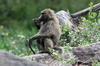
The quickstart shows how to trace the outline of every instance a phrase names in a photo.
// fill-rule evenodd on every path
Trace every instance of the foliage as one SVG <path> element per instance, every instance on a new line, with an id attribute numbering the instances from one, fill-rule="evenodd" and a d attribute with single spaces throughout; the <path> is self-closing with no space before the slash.
<path id="1" fill-rule="evenodd" d="M 0 49 L 2 49 L 8 51 L 17 55 L 23 56 L 24 55 L 32 54 L 29 49 L 27 45 L 25 43 L 26 39 L 30 37 L 31 36 L 37 32 L 35 30 L 34 32 L 34 27 L 32 31 L 28 30 L 30 29 L 18 28 L 19 27 L 15 28 L 8 28 L 2 25 L 0 25 L 0 33 L 1 31 L 0 36 L 0 40 L 1 38 L 0 43 Z M 34 46 L 34 50 L 37 51 L 36 47 L 36 43 L 34 41 L 34 45 L 32 46 Z M 15 29 L 17 30 L 12 30 Z"/>
<path id="2" fill-rule="evenodd" d="M 53 49 L 49 49 L 52 51 L 52 56 L 63 64 L 65 65 L 70 64 L 74 64 L 75 62 L 74 56 L 75 57 L 72 52 L 72 47 L 68 46 L 70 45 L 65 45 L 67 46 L 62 47 L 62 49 L 60 53 L 58 49 L 58 51 Z"/>
<path id="3" fill-rule="evenodd" d="M 100 62 L 96 61 L 95 61 L 91 64 L 94 66 L 99 66 L 100 64 Z"/>
<path id="4" fill-rule="evenodd" d="M 65 37 L 67 35 L 71 37 L 71 42 L 67 44 L 69 44 L 71 46 L 76 46 L 88 44 L 93 43 L 100 41 L 100 10 L 98 13 L 90 11 L 88 15 L 86 16 L 88 17 L 82 17 L 82 25 L 76 29 L 75 28 L 75 32 L 71 31 L 72 32 L 68 32 L 67 28 L 63 33 Z M 62 38 L 61 40 L 62 44 L 66 44 L 66 40 L 68 39 Z"/>
<path id="5" fill-rule="evenodd" d="M 74 45 L 83 45 L 93 43 L 100 41 L 100 21 L 99 16 L 100 18 L 100 12 L 98 15 L 94 12 L 89 12 L 88 16 L 86 17 L 88 18 L 82 17 L 83 23 L 82 21 L 82 26 L 76 30 L 77 31 L 73 34 L 74 35 L 70 34 L 72 37 L 72 39 L 71 44 Z"/>
<path id="6" fill-rule="evenodd" d="M 71 46 L 79 46 L 93 43 L 98 42 L 100 41 L 100 11 L 96 13 L 97 12 L 92 12 L 92 10 L 90 10 L 90 11 L 86 17 L 82 17 L 81 20 L 82 18 L 82 25 L 80 25 L 77 29 L 76 27 L 75 31 L 70 31 L 68 26 L 63 27 L 62 29 L 62 33 L 63 35 L 60 41 L 61 45 L 62 43 L 64 47 L 68 47 L 65 49 L 67 50 L 66 53 L 70 52 L 69 55 L 66 56 L 66 58 L 67 56 L 70 61 L 69 60 L 70 64 L 71 62 L 75 62 L 74 61 L 73 57 L 75 56 L 71 55 L 71 51 L 68 51 L 69 48 L 71 48 Z M 71 42 L 69 43 L 65 42 L 67 41 L 66 36 L 70 36 L 71 38 Z M 100 65 L 100 63 L 99 62 L 95 62 L 94 60 L 93 65 L 94 66 Z M 94 3 L 90 3 L 91 8 L 93 4 Z M 64 63 L 67 62 L 69 61 L 68 60 L 66 61 L 64 61 Z M 58 56 L 60 56 L 59 53 Z M 63 60 L 61 61 L 63 62 Z"/>
<path id="7" fill-rule="evenodd" d="M 32 20 L 33 18 L 38 16 L 41 10 L 47 8 L 51 8 L 55 10 L 56 11 L 63 10 L 67 11 L 68 8 L 71 13 L 72 13 L 82 9 L 86 7 L 90 1 L 95 2 L 93 3 L 98 3 L 99 1 L 100 0 L 82 0 L 84 1 L 78 0 L 75 1 L 71 0 L 0 0 L 0 48 L 1 50 L 5 50 L 20 56 L 23 56 L 32 54 L 28 47 L 25 43 L 26 39 L 27 39 L 33 35 L 37 32 L 37 28 L 36 30 L 34 23 L 32 23 Z M 62 28 L 62 34 L 64 35 L 62 39 L 61 37 L 60 43 L 64 45 L 62 46 L 65 46 L 65 49 L 64 49 L 67 53 L 68 60 L 67 61 L 61 58 L 61 54 L 60 54 L 54 50 L 52 50 L 53 52 L 53 56 L 59 60 L 62 61 L 63 64 L 69 63 L 73 64 L 74 62 L 73 56 L 74 57 L 71 53 L 71 46 L 78 46 L 100 41 L 100 11 L 97 13 L 91 11 L 91 9 L 89 13 L 86 17 L 82 17 L 82 25 L 75 30 L 77 31 L 73 32 L 74 31 L 69 32 L 69 26 L 63 27 Z M 37 52 L 38 50 L 36 46 L 36 42 L 34 40 L 32 48 Z M 71 40 L 71 42 L 69 43 L 65 42 L 67 41 L 66 37 L 70 36 Z M 100 63 L 96 61 L 94 61 L 93 64 L 95 66 L 100 65 Z M 92 6 L 92 3 L 89 5 Z"/>
<path id="8" fill-rule="evenodd" d="M 17 26 L 21 25 L 22 27 L 22 24 L 24 28 L 25 26 L 29 28 L 30 30 L 32 26 L 33 26 L 31 22 L 32 18 L 34 17 L 34 18 L 38 16 L 40 13 L 40 11 L 46 8 L 51 8 L 55 10 L 56 11 L 63 10 L 67 11 L 69 9 L 70 12 L 75 12 L 82 9 L 86 7 L 90 1 L 84 0 L 83 1 L 77 0 L 76 1 L 70 0 L 0 0 L 0 23 L 1 25 L 10 26 Z M 100 1 L 98 0 L 91 0 L 92 2 L 97 3 Z M 81 3 L 80 6 L 78 6 L 79 4 L 76 3 Z"/>

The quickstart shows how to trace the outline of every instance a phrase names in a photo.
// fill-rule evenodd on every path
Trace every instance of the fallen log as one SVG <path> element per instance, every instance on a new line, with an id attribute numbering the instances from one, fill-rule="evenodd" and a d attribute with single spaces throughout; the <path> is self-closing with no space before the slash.
<path id="1" fill-rule="evenodd" d="M 64 25 L 69 25 L 69 23 L 72 27 L 76 27 L 81 24 L 82 21 L 80 17 L 85 16 L 89 13 L 90 9 L 93 9 L 91 10 L 95 12 L 96 11 L 100 11 L 100 3 L 97 4 L 92 7 L 89 7 L 85 9 L 72 14 L 70 14 L 70 13 L 63 10 L 60 11 L 56 13 L 57 15 L 58 20 L 59 19 L 61 25 L 66 26 Z"/>
<path id="2" fill-rule="evenodd" d="M 78 61 L 85 63 L 91 62 L 95 60 L 100 61 L 100 42 L 96 42 L 98 43 L 93 43 L 91 44 L 78 47 L 73 47 L 73 50 L 72 51 L 75 56 L 78 57 Z"/>
<path id="3" fill-rule="evenodd" d="M 100 42 L 96 42 L 98 43 L 93 43 L 91 44 L 78 47 L 72 47 L 72 51 L 71 51 L 75 57 L 76 62 L 79 63 L 86 64 L 87 62 L 87 64 L 93 61 L 97 61 L 95 60 L 100 61 Z M 59 66 L 57 65 L 61 66 L 59 65 L 63 66 L 64 65 L 60 62 L 62 61 L 59 61 L 50 55 L 46 53 L 41 53 L 43 54 L 37 54 L 23 57 L 26 58 L 30 58 L 30 60 L 37 62 L 39 62 L 47 65 L 48 66 L 48 65 L 51 66 Z M 73 66 L 70 64 L 68 64 L 68 66 Z M 66 54 L 68 53 L 66 52 L 65 52 Z M 67 59 L 66 58 L 66 60 L 67 60 Z"/>
<path id="4" fill-rule="evenodd" d="M 38 62 L 33 62 L 22 58 L 14 55 L 5 51 L 0 50 L 0 66 L 47 66 Z"/>
<path id="5" fill-rule="evenodd" d="M 46 53 L 38 54 L 27 56 L 26 56 L 22 58 L 20 57 L 18 57 L 10 53 L 3 51 L 0 50 L 0 65 L 5 66 L 67 66 L 63 64 L 61 64 L 63 63 L 52 56 Z M 93 61 L 98 60 L 96 61 L 100 61 L 100 49 L 99 45 L 100 47 L 100 42 L 96 42 L 98 43 L 93 43 L 88 45 L 77 47 L 72 47 L 72 52 L 75 57 L 74 57 L 76 61 L 77 65 L 79 64 L 77 63 L 81 63 L 81 65 L 78 66 L 81 66 L 83 64 L 86 64 L 84 66 L 87 64 L 88 64 Z M 73 66 L 73 65 L 68 63 L 67 65 L 69 66 Z M 26 58 L 30 59 L 31 61 L 24 59 L 23 58 Z M 66 57 L 65 59 L 67 60 Z M 67 55 L 67 52 L 66 53 Z"/>

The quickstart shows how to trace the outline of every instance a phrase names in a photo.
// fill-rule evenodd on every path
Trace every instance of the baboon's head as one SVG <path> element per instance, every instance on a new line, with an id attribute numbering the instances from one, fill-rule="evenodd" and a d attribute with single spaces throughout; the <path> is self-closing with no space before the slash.
<path id="1" fill-rule="evenodd" d="M 54 11 L 50 9 L 45 9 L 41 11 L 41 14 L 39 18 L 38 17 L 39 21 L 47 21 L 52 19 L 55 15 Z"/>

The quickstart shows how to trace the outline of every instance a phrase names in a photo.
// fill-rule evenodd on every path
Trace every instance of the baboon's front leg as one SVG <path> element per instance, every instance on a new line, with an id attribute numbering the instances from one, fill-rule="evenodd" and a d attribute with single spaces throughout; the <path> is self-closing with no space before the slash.
<path id="1" fill-rule="evenodd" d="M 33 51 L 31 44 L 32 46 L 32 42 L 29 38 L 27 41 L 27 42 L 30 49 L 33 53 L 34 55 L 35 53 L 34 49 Z"/>
<path id="2" fill-rule="evenodd" d="M 31 44 L 32 46 L 32 41 L 38 39 L 45 38 L 49 38 L 53 36 L 51 35 L 37 35 L 36 33 L 36 35 L 28 39 L 27 41 L 30 49 L 33 53 L 34 55 L 35 53 L 34 49 L 33 51 Z"/>

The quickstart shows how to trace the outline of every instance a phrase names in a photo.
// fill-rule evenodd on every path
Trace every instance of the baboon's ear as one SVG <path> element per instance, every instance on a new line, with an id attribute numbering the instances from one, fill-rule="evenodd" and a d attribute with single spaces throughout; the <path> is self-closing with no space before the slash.
<path id="1" fill-rule="evenodd" d="M 50 9 L 48 12 L 49 14 L 48 13 L 49 17 L 49 18 L 53 18 L 52 17 L 54 13 L 54 11 Z"/>

